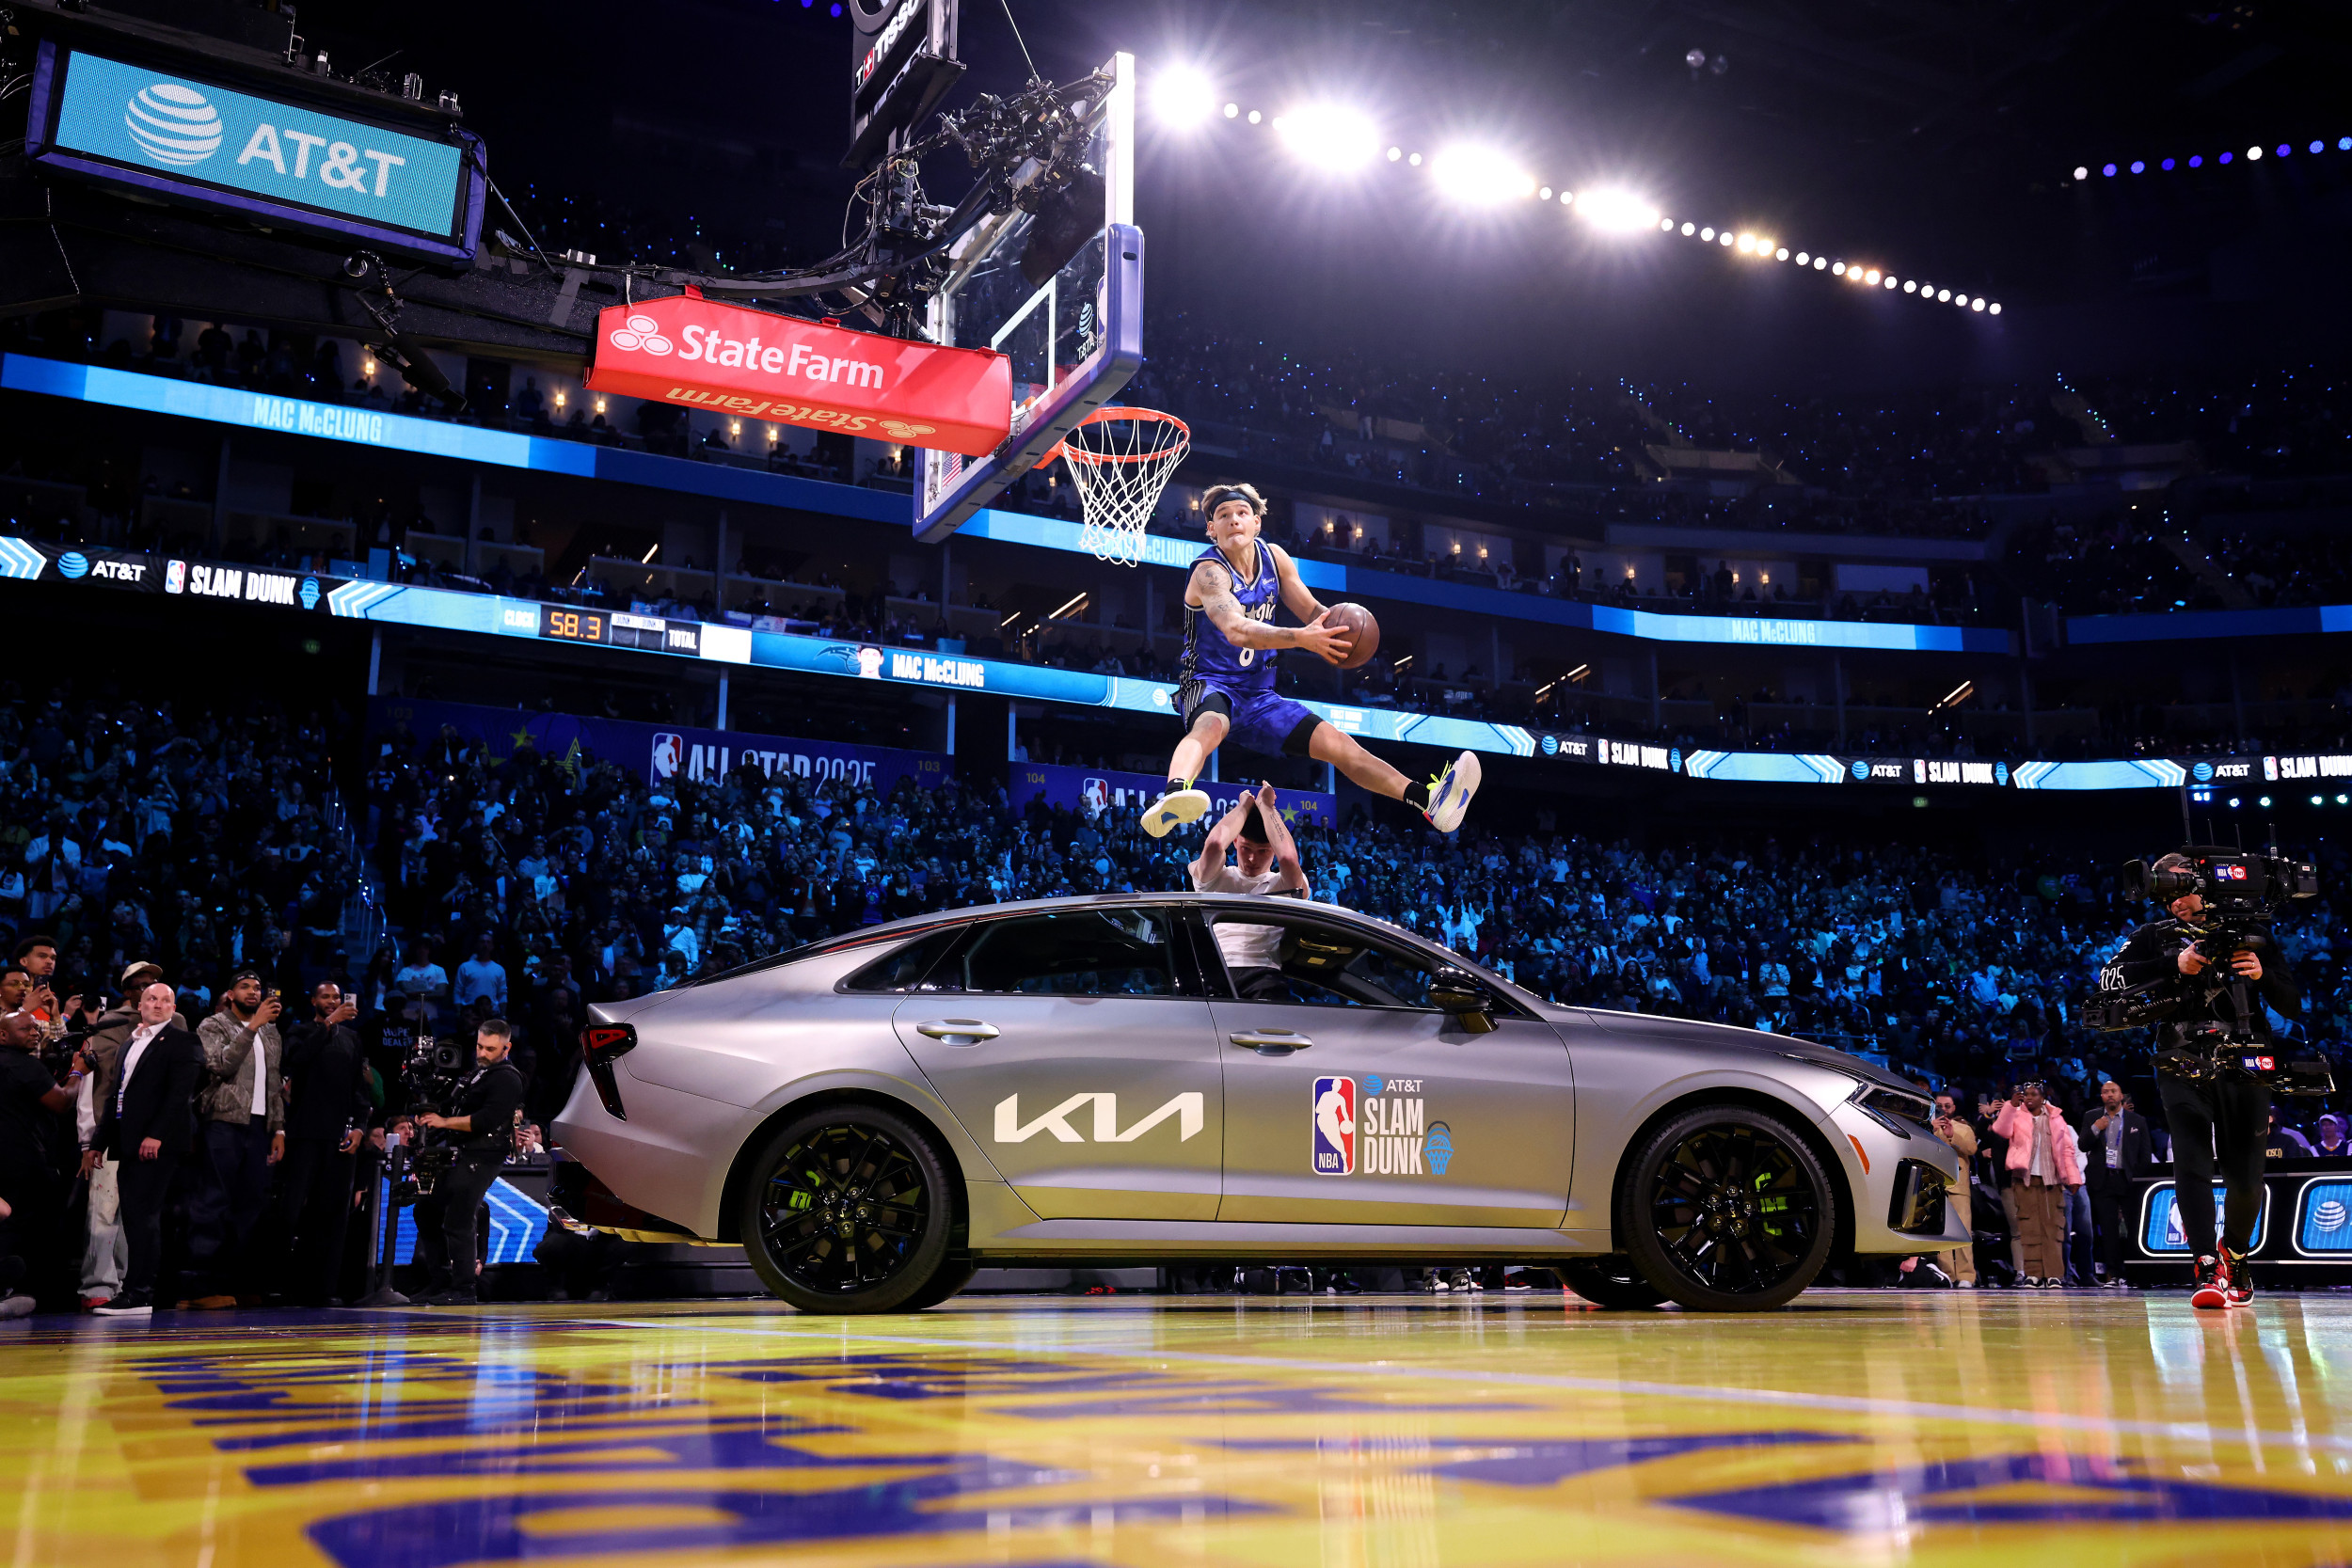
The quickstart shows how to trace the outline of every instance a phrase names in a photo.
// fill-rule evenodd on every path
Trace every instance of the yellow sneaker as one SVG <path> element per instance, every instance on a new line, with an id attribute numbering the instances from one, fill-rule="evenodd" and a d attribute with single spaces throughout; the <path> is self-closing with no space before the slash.
<path id="1" fill-rule="evenodd" d="M 1154 838 L 1164 837 L 1177 826 L 1200 820 L 1210 809 L 1213 801 L 1205 791 L 1190 787 L 1165 793 L 1145 809 L 1141 817 L 1142 830 Z"/>

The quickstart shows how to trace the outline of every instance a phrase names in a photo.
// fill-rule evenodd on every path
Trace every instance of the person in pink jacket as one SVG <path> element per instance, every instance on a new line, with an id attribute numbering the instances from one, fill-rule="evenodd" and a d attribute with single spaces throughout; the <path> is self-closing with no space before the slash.
<path id="1" fill-rule="evenodd" d="M 2060 1288 L 2065 1275 L 2066 1190 L 2085 1180 L 2075 1134 L 2056 1105 L 2047 1102 L 2039 1081 L 2018 1084 L 1994 1122 L 1994 1132 L 2007 1140 L 2007 1156 L 2024 1264 L 2023 1288 Z"/>

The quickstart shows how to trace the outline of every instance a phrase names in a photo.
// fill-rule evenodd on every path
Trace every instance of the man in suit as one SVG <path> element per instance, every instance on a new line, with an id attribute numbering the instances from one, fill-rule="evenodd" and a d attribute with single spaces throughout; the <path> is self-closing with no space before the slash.
<path id="1" fill-rule="evenodd" d="M 161 1224 L 173 1174 L 195 1145 L 197 1127 L 194 1101 L 203 1064 L 203 1050 L 193 1033 L 175 1024 L 176 998 L 172 987 L 159 981 L 147 986 L 138 996 L 138 1024 L 124 1041 L 114 1092 L 104 1105 L 95 1145 L 101 1153 L 118 1159 L 119 1205 L 130 1255 L 122 1291 L 94 1312 L 105 1316 L 151 1316 L 161 1259 Z"/>
<path id="2" fill-rule="evenodd" d="M 94 1143 L 102 1113 L 116 1085 L 123 1043 L 139 1023 L 137 1002 L 146 986 L 163 979 L 161 969 L 150 961 L 133 962 L 120 976 L 122 1004 L 100 1013 L 82 1048 L 88 1069 L 76 1098 L 75 1116 L 83 1175 L 88 1182 L 87 1225 L 81 1280 L 83 1306 L 89 1309 L 110 1299 L 120 1288 L 128 1261 L 127 1244 L 121 1232 L 119 1194 L 119 1162 L 103 1158 Z M 186 1029 L 185 1017 L 175 1014 L 172 1022 Z"/>
<path id="3" fill-rule="evenodd" d="M 293 1246 L 282 1286 L 286 1298 L 304 1307 L 328 1306 L 352 1205 L 356 1152 L 375 1109 L 368 1085 L 363 1048 L 351 1023 L 358 1010 L 332 980 L 321 982 L 311 992 L 313 1017 L 288 1030 L 285 1069 L 290 1090 L 286 1111 L 286 1153 L 281 1171 L 280 1217 Z"/>
<path id="4" fill-rule="evenodd" d="M 2106 1288 L 2123 1288 L 2124 1245 L 2132 1226 L 2132 1180 L 2152 1174 L 2156 1161 L 2146 1119 L 2131 1107 L 2122 1086 L 2110 1078 L 2100 1085 L 2100 1103 L 2084 1114 L 2081 1132 L 2102 1284 Z"/>

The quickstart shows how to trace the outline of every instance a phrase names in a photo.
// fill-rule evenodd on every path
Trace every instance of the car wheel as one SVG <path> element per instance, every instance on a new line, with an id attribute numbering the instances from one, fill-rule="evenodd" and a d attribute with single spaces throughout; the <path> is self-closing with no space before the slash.
<path id="1" fill-rule="evenodd" d="M 967 1286 L 977 1272 L 977 1265 L 969 1259 L 946 1260 L 933 1275 L 930 1282 L 909 1298 L 898 1309 L 905 1312 L 922 1311 L 942 1304 L 959 1293 Z"/>
<path id="2" fill-rule="evenodd" d="M 1786 1305 L 1812 1282 L 1827 1259 L 1835 1233 L 1835 1200 L 1820 1164 L 1803 1138 L 1778 1117 L 1740 1106 L 1707 1106 L 1677 1115 L 1658 1128 L 1636 1148 L 1621 1192 L 1617 1231 L 1635 1268 L 1660 1293 L 1690 1309 L 1718 1311 L 1759 1310 Z"/>
<path id="3" fill-rule="evenodd" d="M 1665 1293 L 1655 1287 L 1621 1254 L 1607 1257 L 1572 1259 L 1553 1265 L 1564 1284 L 1577 1295 L 1597 1307 L 1613 1309 L 1654 1308 L 1666 1299 Z"/>
<path id="4" fill-rule="evenodd" d="M 937 1279 L 945 1262 L 956 1213 L 946 1165 L 930 1138 L 898 1115 L 878 1107 L 846 1103 L 816 1109 L 786 1125 L 767 1141 L 754 1161 L 740 1203 L 738 1229 L 754 1270 L 775 1295 L 803 1311 L 836 1315 L 900 1311 Z"/>

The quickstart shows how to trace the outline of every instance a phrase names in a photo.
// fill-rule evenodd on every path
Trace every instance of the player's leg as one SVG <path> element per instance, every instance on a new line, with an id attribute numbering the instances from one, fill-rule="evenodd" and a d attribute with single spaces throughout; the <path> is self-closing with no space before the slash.
<path id="1" fill-rule="evenodd" d="M 1439 832 L 1451 832 L 1459 828 L 1470 800 L 1481 784 L 1482 768 L 1475 755 L 1466 751 L 1425 784 L 1411 780 L 1333 725 L 1318 721 L 1309 737 L 1305 755 L 1331 764 L 1363 788 L 1402 801 L 1422 812 Z"/>
<path id="2" fill-rule="evenodd" d="M 1140 824 L 1151 837 L 1162 837 L 1180 825 L 1198 820 L 1207 813 L 1212 803 L 1206 792 L 1194 787 L 1194 781 L 1231 729 L 1232 702 L 1227 694 L 1190 681 L 1178 690 L 1186 731 L 1172 755 L 1168 782 L 1160 797 L 1144 809 Z"/>

